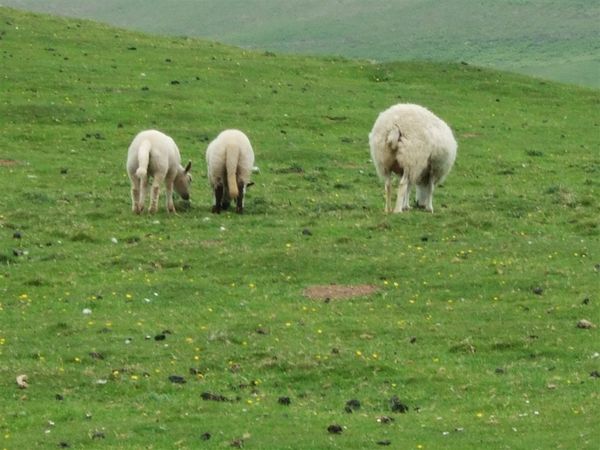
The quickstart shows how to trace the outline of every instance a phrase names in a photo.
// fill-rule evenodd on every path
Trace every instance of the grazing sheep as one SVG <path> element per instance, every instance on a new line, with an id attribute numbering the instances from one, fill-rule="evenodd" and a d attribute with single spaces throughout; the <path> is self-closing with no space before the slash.
<path id="1" fill-rule="evenodd" d="M 369 136 L 370 151 L 372 159 L 378 174 L 385 182 L 385 212 L 392 212 L 392 189 L 391 176 L 393 172 L 400 177 L 396 203 L 393 212 L 398 213 L 409 209 L 409 199 L 412 186 L 416 185 L 417 206 L 433 213 L 432 199 L 434 187 L 442 182 L 451 169 L 456 157 L 457 145 L 452 132 L 446 123 L 425 108 L 414 104 L 397 104 L 380 113 Z"/>
<path id="2" fill-rule="evenodd" d="M 213 213 L 219 213 L 223 209 L 228 209 L 231 200 L 236 200 L 236 212 L 243 213 L 245 188 L 251 185 L 250 178 L 254 163 L 254 153 L 248 137 L 242 131 L 231 129 L 222 132 L 209 144 L 206 153 L 206 158 L 208 169 L 208 177 L 214 194 Z"/>
<path id="3" fill-rule="evenodd" d="M 185 168 L 181 166 L 181 157 L 177 146 L 172 138 L 156 130 L 147 130 L 139 133 L 134 139 L 129 147 L 126 167 L 131 183 L 132 211 L 139 214 L 143 211 L 148 183 L 148 178 L 153 177 L 149 212 L 153 213 L 157 211 L 160 185 L 164 180 L 166 188 L 166 203 L 168 212 L 175 212 L 175 207 L 173 201 L 173 188 L 185 200 L 189 200 L 189 193 L 188 188 L 191 181 L 190 169 L 192 164 L 190 160 Z"/>

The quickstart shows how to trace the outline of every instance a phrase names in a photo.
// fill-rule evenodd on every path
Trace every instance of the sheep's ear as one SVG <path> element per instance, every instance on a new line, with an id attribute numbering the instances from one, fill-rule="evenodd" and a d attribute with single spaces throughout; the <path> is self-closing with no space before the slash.
<path id="1" fill-rule="evenodd" d="M 192 163 L 191 159 L 186 166 L 185 169 L 185 173 L 188 173 L 190 171 Z"/>

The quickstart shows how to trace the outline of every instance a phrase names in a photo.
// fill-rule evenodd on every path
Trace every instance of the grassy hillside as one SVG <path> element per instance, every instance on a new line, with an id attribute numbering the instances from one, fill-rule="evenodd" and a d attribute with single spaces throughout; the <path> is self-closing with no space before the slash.
<path id="1" fill-rule="evenodd" d="M 386 61 L 410 60 L 459 61 L 527 74 L 554 80 L 600 88 L 600 68 L 598 30 L 600 7 L 595 0 L 512 0 L 490 1 L 454 0 L 442 2 L 432 0 L 372 1 L 350 0 L 318 1 L 230 0 L 226 1 L 204 0 L 171 1 L 163 0 L 106 0 L 101 2 L 22 0 L 5 0 L 3 4 L 66 15 L 89 18 L 117 25 L 160 34 L 198 36 L 245 47 L 292 53 L 339 55 Z"/>
<path id="2" fill-rule="evenodd" d="M 399 63 L 386 64 L 257 53 L 185 38 L 158 38 L 81 21 L 35 16 L 0 7 L 0 323 L 0 448 L 123 448 L 374 449 L 389 444 L 394 448 L 431 449 L 509 448 L 514 449 L 595 449 L 599 399 L 598 327 L 600 323 L 598 223 L 600 174 L 598 92 L 455 64 Z M 460 145 L 457 162 L 445 185 L 436 191 L 434 213 L 383 214 L 383 188 L 368 157 L 367 135 L 379 111 L 398 101 L 425 104 L 452 125 Z M 176 139 L 185 159 L 193 158 L 195 178 L 190 207 L 178 200 L 179 214 L 132 215 L 124 166 L 127 146 L 139 129 L 159 127 Z M 260 172 L 248 194 L 246 215 L 212 215 L 203 157 L 207 142 L 226 126 L 245 129 L 254 145 Z M 377 291 L 346 300 L 306 297 L 305 289 L 329 284 L 372 287 Z M 29 388 L 18 389 L 15 378 L 27 374 Z M 594 328 L 577 328 L 581 318 L 593 322 Z"/>

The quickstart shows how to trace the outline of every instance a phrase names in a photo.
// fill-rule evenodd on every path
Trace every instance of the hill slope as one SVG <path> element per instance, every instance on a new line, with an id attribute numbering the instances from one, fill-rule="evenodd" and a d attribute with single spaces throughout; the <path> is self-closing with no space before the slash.
<path id="1" fill-rule="evenodd" d="M 159 38 L 84 21 L 45 17 L 0 8 L 0 355 L 0 443 L 3 448 L 128 448 L 367 449 L 388 445 L 417 449 L 536 448 L 595 448 L 598 412 L 598 319 L 599 223 L 598 92 L 457 64 L 402 63 L 380 64 L 253 52 L 186 38 Z M 451 124 L 460 146 L 456 166 L 433 200 L 436 213 L 383 214 L 383 186 L 368 158 L 367 135 L 379 111 L 400 100 L 426 105 Z M 175 138 L 185 159 L 194 160 L 191 206 L 177 200 L 178 215 L 157 215 L 132 215 L 124 159 L 131 139 L 140 129 L 158 127 Z M 225 127 L 243 128 L 253 142 L 260 171 L 247 195 L 246 214 L 212 215 L 203 159 L 207 142 Z M 307 288 L 335 284 L 364 295 L 347 299 L 307 296 Z M 27 374 L 29 386 L 20 390 L 14 379 Z M 581 318 L 595 323 L 596 328 L 577 328 Z"/>
<path id="2" fill-rule="evenodd" d="M 255 0 L 190 0 L 176 1 L 154 0 L 108 0 L 99 2 L 24 0 L 4 0 L 4 4 L 70 16 L 90 18 L 121 26 L 162 34 L 198 36 L 245 47 L 292 53 L 331 54 L 387 61 L 404 60 L 466 61 L 474 64 L 514 71 L 565 82 L 600 87 L 600 43 L 598 39 L 598 24 L 600 20 L 600 6 L 593 0 L 562 1 L 558 0 L 510 0 L 475 2 L 470 0 L 454 0 L 442 2 L 431 0 L 374 1 L 348 0 L 323 1 L 305 0 L 290 2 Z"/>

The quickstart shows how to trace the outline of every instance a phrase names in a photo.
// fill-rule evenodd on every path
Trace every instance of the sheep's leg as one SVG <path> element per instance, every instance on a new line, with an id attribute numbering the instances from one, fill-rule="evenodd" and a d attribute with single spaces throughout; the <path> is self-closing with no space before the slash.
<path id="1" fill-rule="evenodd" d="M 220 213 L 222 207 L 222 203 L 223 199 L 224 189 L 223 185 L 217 185 L 214 190 L 214 201 L 212 209 L 213 214 L 214 213 Z"/>
<path id="2" fill-rule="evenodd" d="M 245 187 L 243 183 L 239 182 L 238 183 L 238 195 L 236 203 L 236 212 L 240 214 L 244 213 L 243 212 L 244 204 L 244 199 Z"/>
<path id="3" fill-rule="evenodd" d="M 392 212 L 392 182 L 391 177 L 389 174 L 385 179 L 385 212 L 387 213 Z"/>
<path id="4" fill-rule="evenodd" d="M 402 212 L 404 208 L 408 201 L 409 190 L 410 184 L 407 174 L 405 173 L 400 180 L 398 188 L 397 195 L 396 204 L 393 212 L 398 213 Z"/>
<path id="5" fill-rule="evenodd" d="M 173 190 L 174 180 L 168 179 L 166 181 L 166 203 L 167 211 L 172 213 L 176 212 L 173 199 Z"/>
<path id="6" fill-rule="evenodd" d="M 412 185 L 409 181 L 403 198 L 402 205 L 402 211 L 406 211 L 410 210 L 410 195 L 412 191 Z"/>
<path id="7" fill-rule="evenodd" d="M 433 197 L 434 185 L 433 180 L 429 180 L 427 184 L 419 185 L 417 187 L 417 203 L 419 208 L 422 208 L 429 212 L 433 213 L 432 198 Z"/>
<path id="8" fill-rule="evenodd" d="M 138 214 L 141 212 L 139 203 L 140 187 L 140 180 L 135 177 L 131 177 L 131 194 L 132 208 L 132 212 Z"/>
<path id="9" fill-rule="evenodd" d="M 156 213 L 158 209 L 158 203 L 160 190 L 160 186 L 164 179 L 165 176 L 155 175 L 153 181 L 151 189 L 151 202 L 149 210 L 150 213 Z"/>
<path id="10" fill-rule="evenodd" d="M 147 191 L 148 183 L 148 179 L 145 175 L 144 177 L 139 178 L 139 191 L 137 205 L 137 212 L 138 214 L 144 212 Z"/>

